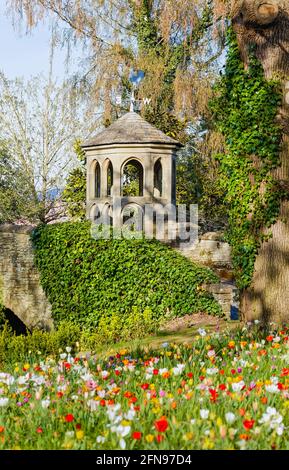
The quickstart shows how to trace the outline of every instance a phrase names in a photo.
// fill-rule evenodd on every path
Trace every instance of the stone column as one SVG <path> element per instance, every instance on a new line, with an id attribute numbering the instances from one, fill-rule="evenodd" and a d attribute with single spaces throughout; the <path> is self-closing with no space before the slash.
<path id="1" fill-rule="evenodd" d="M 103 162 L 101 166 L 101 181 L 100 196 L 103 198 L 107 196 L 107 171 L 108 167 L 107 162 Z"/>
<path id="2" fill-rule="evenodd" d="M 162 158 L 163 178 L 163 182 L 162 180 L 163 186 L 163 198 L 167 199 L 168 203 L 172 203 L 172 187 L 173 179 L 172 160 L 171 156 L 167 156 Z"/>
<path id="3" fill-rule="evenodd" d="M 142 157 L 142 162 L 144 170 L 144 181 L 143 196 L 153 198 L 154 192 L 154 160 L 151 154 L 146 155 Z"/>
<path id="4" fill-rule="evenodd" d="M 115 159 L 113 162 L 113 183 L 112 192 L 111 196 L 113 197 L 117 196 L 121 196 L 121 169 L 123 162 L 122 160 Z"/>
<path id="5" fill-rule="evenodd" d="M 87 219 L 90 219 L 91 205 L 92 200 L 93 198 L 93 194 L 92 194 L 94 186 L 93 178 L 92 163 L 93 160 L 92 157 L 88 157 L 87 160 L 87 173 L 86 178 L 87 182 L 86 189 L 86 211 Z"/>

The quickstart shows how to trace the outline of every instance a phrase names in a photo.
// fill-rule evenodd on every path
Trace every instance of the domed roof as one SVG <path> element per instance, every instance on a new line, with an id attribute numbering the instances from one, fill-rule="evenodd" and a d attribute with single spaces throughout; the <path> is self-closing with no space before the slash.
<path id="1" fill-rule="evenodd" d="M 120 118 L 107 128 L 102 131 L 93 138 L 82 145 L 83 148 L 111 145 L 138 144 L 157 144 L 181 147 L 181 143 L 166 135 L 141 117 L 140 115 L 135 112 L 129 112 Z"/>

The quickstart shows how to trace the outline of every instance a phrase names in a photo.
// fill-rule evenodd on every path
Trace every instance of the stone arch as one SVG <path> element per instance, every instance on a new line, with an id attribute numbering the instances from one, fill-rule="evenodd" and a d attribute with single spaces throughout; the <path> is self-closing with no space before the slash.
<path id="1" fill-rule="evenodd" d="M 112 191 L 114 178 L 113 167 L 112 161 L 108 158 L 104 161 L 103 165 L 103 169 L 105 176 L 105 195 L 108 196 L 112 196 Z"/>
<path id="2" fill-rule="evenodd" d="M 93 199 L 98 198 L 100 198 L 101 194 L 101 168 L 99 163 L 98 160 L 94 159 L 91 164 L 92 185 L 91 190 L 91 196 Z"/>
<path id="3" fill-rule="evenodd" d="M 154 197 L 158 198 L 162 197 L 163 191 L 163 171 L 161 159 L 160 157 L 155 163 L 154 166 Z"/>
<path id="4" fill-rule="evenodd" d="M 8 322 L 9 326 L 11 327 L 13 332 L 17 335 L 25 335 L 27 334 L 29 330 L 25 323 L 11 310 L 9 308 L 3 307 L 2 308 L 2 312 L 3 320 Z"/>
<path id="5" fill-rule="evenodd" d="M 38 328 L 48 330 L 53 328 L 52 311 L 51 305 L 42 288 L 40 280 L 40 275 L 34 263 L 34 251 L 31 239 L 31 232 L 34 227 L 7 225 L 0 225 L 0 295 L 1 303 L 4 307 L 10 316 L 14 315 L 29 329 Z"/>
<path id="6" fill-rule="evenodd" d="M 99 208 L 97 204 L 93 204 L 90 209 L 89 212 L 89 218 L 91 221 L 95 221 L 99 216 L 100 210 L 99 212 Z"/>
<path id="7" fill-rule="evenodd" d="M 112 226 L 113 224 L 113 217 L 112 208 L 110 204 L 106 203 L 103 208 L 101 212 L 101 214 L 104 220 L 107 221 L 106 225 Z"/>
<path id="8" fill-rule="evenodd" d="M 122 224 L 125 226 L 128 225 L 130 220 L 135 219 L 135 224 L 134 230 L 139 231 L 143 231 L 144 217 L 144 210 L 142 206 L 136 203 L 131 203 L 124 206 L 121 213 Z"/>
<path id="9" fill-rule="evenodd" d="M 21 270 L 19 273 L 15 272 L 6 279 L 4 275 L 3 296 L 3 300 L 4 314 L 17 332 L 21 333 L 23 332 L 18 330 L 31 330 L 35 328 L 46 330 L 53 330 L 52 308 L 42 288 L 39 274 L 35 266 L 28 266 L 20 260 L 19 265 Z M 29 259 L 27 255 L 27 260 Z"/>
<path id="10" fill-rule="evenodd" d="M 131 157 L 125 161 L 122 166 L 121 171 L 121 192 L 122 196 L 135 197 L 142 197 L 144 188 L 144 168 L 142 162 L 138 159 L 134 157 Z"/>

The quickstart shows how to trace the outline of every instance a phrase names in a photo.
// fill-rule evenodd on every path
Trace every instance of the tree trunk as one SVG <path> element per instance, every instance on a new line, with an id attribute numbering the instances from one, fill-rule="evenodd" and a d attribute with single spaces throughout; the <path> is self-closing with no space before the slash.
<path id="1" fill-rule="evenodd" d="M 274 174 L 282 186 L 287 189 L 289 197 L 289 9 L 288 0 L 235 0 L 233 4 L 232 14 L 234 27 L 245 66 L 248 60 L 248 48 L 249 44 L 255 44 L 257 56 L 263 65 L 266 78 L 280 77 L 284 85 L 284 97 L 282 109 L 280 109 L 279 118 L 284 130 L 282 151 L 280 156 L 281 166 Z M 270 230 L 274 236 L 267 242 L 263 243 L 256 260 L 253 280 L 250 288 L 242 293 L 241 304 L 241 314 L 244 320 L 260 319 L 266 322 L 271 321 L 288 322 L 289 316 L 289 198 L 282 203 L 279 220 Z"/>

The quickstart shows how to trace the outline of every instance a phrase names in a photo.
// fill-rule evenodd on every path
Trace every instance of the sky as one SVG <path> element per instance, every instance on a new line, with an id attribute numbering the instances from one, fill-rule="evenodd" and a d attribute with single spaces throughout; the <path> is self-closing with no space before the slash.
<path id="1" fill-rule="evenodd" d="M 17 77 L 23 77 L 27 79 L 40 73 L 48 74 L 49 68 L 50 40 L 49 28 L 47 24 L 43 23 L 38 26 L 32 33 L 25 34 L 25 25 L 22 29 L 22 33 L 14 29 L 11 18 L 5 16 L 5 0 L 0 0 L 0 70 L 6 75 L 8 79 L 13 79 Z M 54 54 L 53 73 L 55 78 L 61 79 L 68 75 L 65 63 L 66 53 L 65 49 L 57 49 Z"/>

